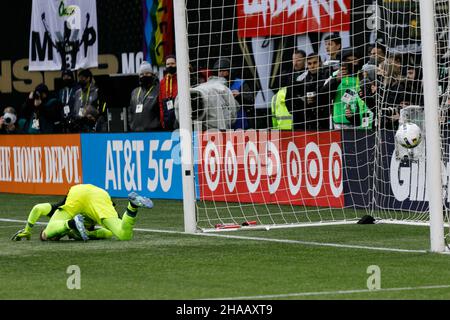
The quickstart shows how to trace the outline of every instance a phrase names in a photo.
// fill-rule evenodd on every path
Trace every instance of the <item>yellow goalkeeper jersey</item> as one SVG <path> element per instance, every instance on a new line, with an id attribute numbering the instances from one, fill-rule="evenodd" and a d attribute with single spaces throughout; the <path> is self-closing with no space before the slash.
<path id="1" fill-rule="evenodd" d="M 102 224 L 102 219 L 118 217 L 117 212 L 114 207 L 110 196 L 105 190 L 90 184 L 80 184 L 71 187 L 67 196 L 65 204 L 59 208 L 69 213 L 73 217 L 80 214 L 92 220 L 98 224 Z"/>

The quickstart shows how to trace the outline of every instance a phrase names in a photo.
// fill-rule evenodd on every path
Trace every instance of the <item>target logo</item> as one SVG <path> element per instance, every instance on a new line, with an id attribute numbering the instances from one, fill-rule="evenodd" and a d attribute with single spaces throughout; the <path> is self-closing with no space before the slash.
<path id="1" fill-rule="evenodd" d="M 341 196 L 343 191 L 342 162 L 342 151 L 340 147 L 337 143 L 332 143 L 330 147 L 329 156 L 329 165 L 328 169 L 330 186 L 333 196 L 337 197 Z"/>
<path id="2" fill-rule="evenodd" d="M 204 162 L 204 170 L 205 176 L 208 186 L 211 191 L 215 191 L 219 185 L 220 177 L 220 156 L 218 148 L 214 142 L 209 141 L 204 151 L 204 156 L 203 154 Z"/>
<path id="3" fill-rule="evenodd" d="M 226 146 L 224 161 L 226 182 L 228 191 L 231 192 L 235 189 L 238 176 L 238 165 L 235 151 L 233 145 L 230 141 L 227 141 Z"/>
<path id="4" fill-rule="evenodd" d="M 297 195 L 299 193 L 302 181 L 302 170 L 301 159 L 299 151 L 297 147 L 294 142 L 289 142 L 287 153 L 287 175 L 290 193 L 293 195 Z"/>
<path id="5" fill-rule="evenodd" d="M 266 145 L 266 169 L 268 184 L 269 193 L 274 194 L 278 189 L 281 181 L 282 171 L 282 165 L 279 150 L 273 142 L 268 142 Z"/>
<path id="6" fill-rule="evenodd" d="M 258 151 L 256 146 L 253 142 L 249 141 L 245 146 L 244 159 L 244 165 L 245 179 L 249 192 L 253 193 L 257 190 L 260 183 L 261 177 L 261 163 L 259 157 Z"/>
<path id="7" fill-rule="evenodd" d="M 305 151 L 305 160 L 306 186 L 309 194 L 314 197 L 320 193 L 322 187 L 323 181 L 323 161 L 320 149 L 316 143 L 311 142 L 306 145 Z"/>
<path id="8" fill-rule="evenodd" d="M 342 207 L 344 203 L 343 190 L 343 169 L 342 150 L 340 146 L 341 133 L 320 133 L 313 136 L 300 133 L 283 132 L 276 137 L 264 133 L 247 133 L 244 137 L 240 131 L 231 133 L 220 133 L 215 138 L 204 141 L 202 154 L 203 158 L 199 167 L 200 173 L 200 185 L 204 186 L 201 197 L 207 200 L 258 203 L 288 203 L 294 205 L 305 205 Z"/>

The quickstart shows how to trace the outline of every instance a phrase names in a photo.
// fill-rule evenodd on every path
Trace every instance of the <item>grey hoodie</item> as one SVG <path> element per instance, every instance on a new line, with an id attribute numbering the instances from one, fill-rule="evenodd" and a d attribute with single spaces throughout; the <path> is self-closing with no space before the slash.
<path id="1" fill-rule="evenodd" d="M 235 99 L 231 91 L 226 84 L 226 79 L 221 77 L 211 76 L 208 81 L 190 89 L 191 94 L 195 93 L 201 97 L 203 108 L 193 112 L 193 118 L 199 121 L 202 121 L 202 126 L 204 130 L 213 129 L 223 130 L 232 128 L 236 120 L 237 113 L 240 107 L 238 103 Z M 176 117 L 178 122 L 179 116 L 179 103 L 178 96 L 174 104 Z"/>

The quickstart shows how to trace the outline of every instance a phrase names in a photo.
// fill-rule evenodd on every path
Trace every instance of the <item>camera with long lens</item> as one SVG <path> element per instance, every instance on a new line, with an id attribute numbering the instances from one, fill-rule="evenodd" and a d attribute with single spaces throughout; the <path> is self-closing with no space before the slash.
<path id="1" fill-rule="evenodd" d="M 39 91 L 35 91 L 33 94 L 33 99 L 37 100 L 35 99 L 41 99 L 41 93 Z"/>
<path id="2" fill-rule="evenodd" d="M 5 113 L 3 117 L 4 122 L 7 124 L 14 124 L 16 121 L 16 116 L 14 114 L 10 113 Z"/>

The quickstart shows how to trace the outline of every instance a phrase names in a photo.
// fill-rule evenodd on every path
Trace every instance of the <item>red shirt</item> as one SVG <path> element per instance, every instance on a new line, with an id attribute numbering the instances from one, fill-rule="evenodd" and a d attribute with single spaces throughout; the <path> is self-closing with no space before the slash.
<path id="1" fill-rule="evenodd" d="M 162 128 L 165 128 L 164 121 L 164 101 L 168 99 L 170 99 L 175 100 L 178 91 L 177 90 L 177 75 L 175 74 L 166 74 L 160 82 L 159 100 L 160 106 L 160 120 Z"/>

